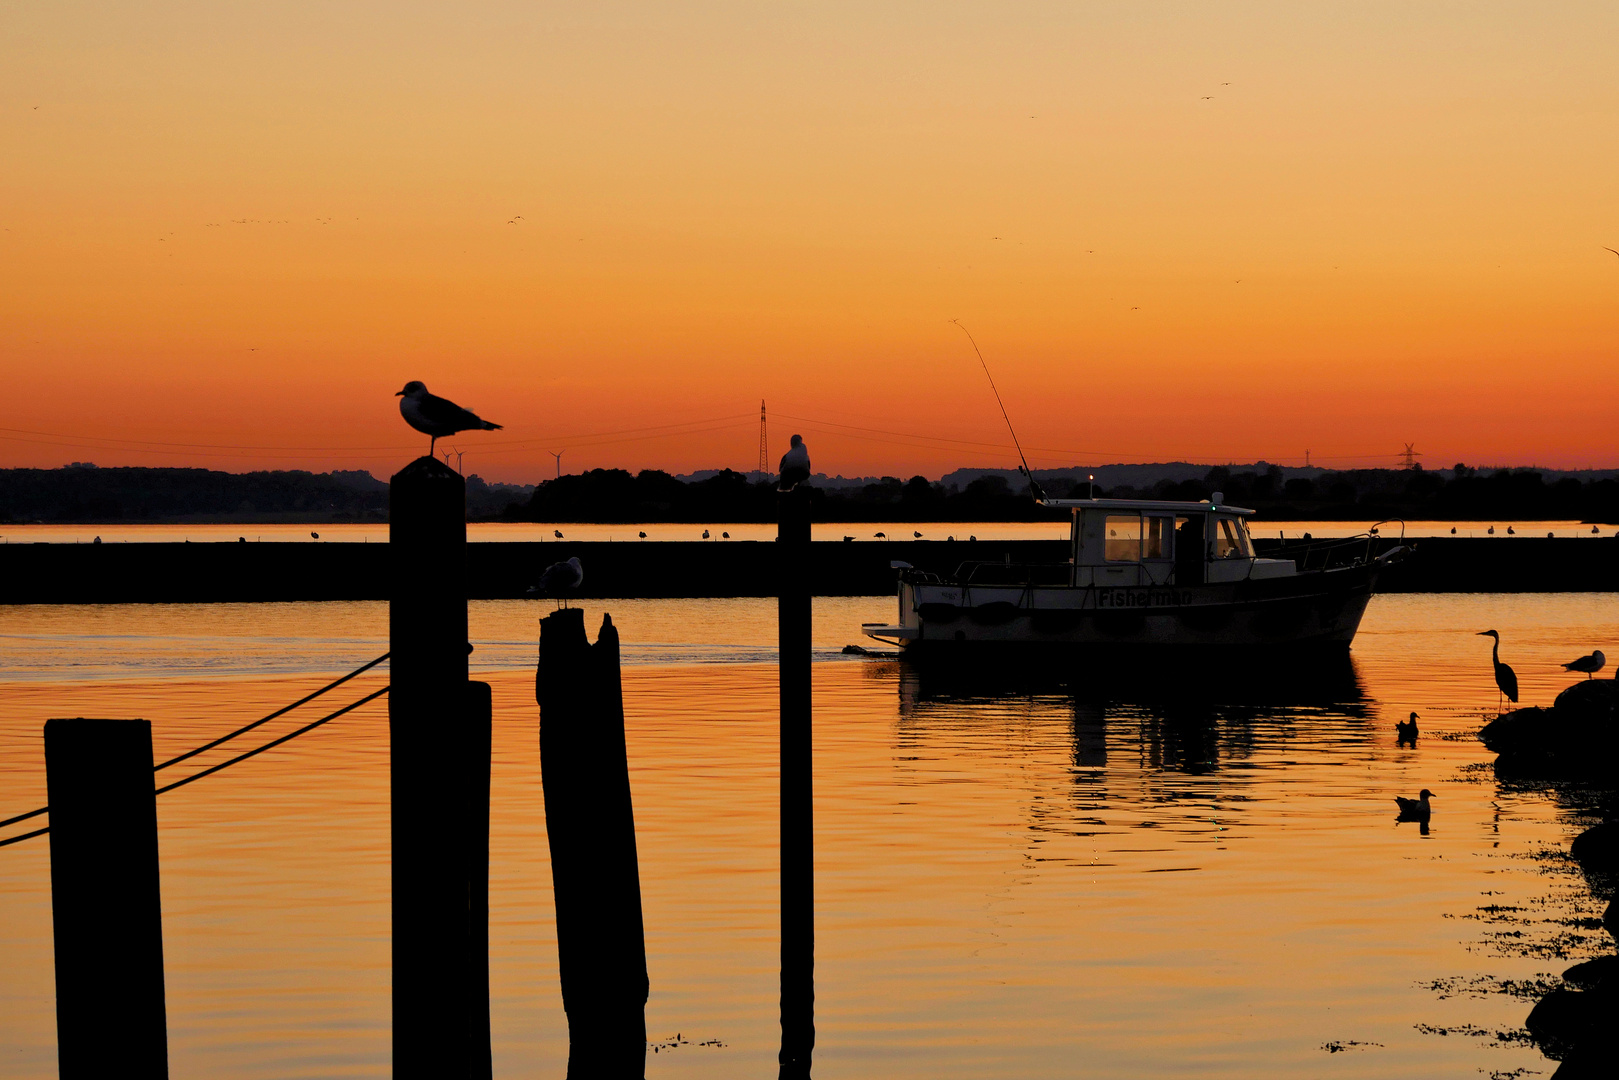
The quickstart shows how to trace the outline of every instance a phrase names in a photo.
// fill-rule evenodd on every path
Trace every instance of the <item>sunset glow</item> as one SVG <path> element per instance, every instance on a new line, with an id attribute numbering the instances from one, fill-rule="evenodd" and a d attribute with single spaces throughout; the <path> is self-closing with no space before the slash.
<path id="1" fill-rule="evenodd" d="M 686 5 L 19 3 L 0 15 L 0 356 L 9 389 L 0 465 L 122 464 L 394 471 L 427 445 L 400 421 L 394 391 L 413 378 L 506 427 L 455 438 L 470 473 L 525 482 L 583 468 L 754 468 L 760 399 L 769 401 L 772 459 L 803 431 L 820 472 L 904 475 L 1015 463 L 1004 425 L 957 318 L 980 342 L 1034 466 L 1176 459 L 1387 466 L 1412 441 L 1427 461 L 1613 468 L 1619 362 L 1619 222 L 1613 5 L 961 4 Z"/>

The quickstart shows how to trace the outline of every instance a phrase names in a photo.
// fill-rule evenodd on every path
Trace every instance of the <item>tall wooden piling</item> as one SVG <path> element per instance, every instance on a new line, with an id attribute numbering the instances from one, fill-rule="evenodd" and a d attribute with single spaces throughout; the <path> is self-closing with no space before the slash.
<path id="1" fill-rule="evenodd" d="M 161 915 L 151 729 L 147 720 L 48 719 L 44 731 L 50 823 L 51 874 L 57 1007 L 59 1074 L 62 1080 L 98 1080 L 110 1076 L 147 1080 L 168 1077 Z"/>
<path id="2" fill-rule="evenodd" d="M 644 1010 L 649 991 L 632 801 L 628 775 L 617 630 L 606 616 L 594 647 L 586 638 L 582 610 L 565 608 L 542 618 L 535 694 L 541 711 L 540 744 L 543 792 L 553 877 L 561 988 L 570 1034 L 569 1078 L 639 1079 L 644 1075 L 646 1042 Z"/>
<path id="3" fill-rule="evenodd" d="M 809 1078 L 814 1041 L 814 914 L 811 695 L 810 491 L 802 486 L 778 495 L 778 634 L 779 648 L 781 851 L 781 1042 L 778 1073 L 783 1080 Z"/>
<path id="4" fill-rule="evenodd" d="M 436 459 L 423 456 L 392 477 L 390 491 L 390 719 L 393 928 L 393 1067 L 397 1078 L 488 1077 L 489 1052 L 487 988 L 488 691 L 468 682 L 465 493 L 463 478 Z"/>

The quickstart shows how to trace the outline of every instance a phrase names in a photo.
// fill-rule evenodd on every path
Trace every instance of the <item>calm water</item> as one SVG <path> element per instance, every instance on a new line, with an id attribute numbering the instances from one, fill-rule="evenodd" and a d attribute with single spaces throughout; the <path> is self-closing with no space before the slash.
<path id="1" fill-rule="evenodd" d="M 1598 647 L 1619 656 L 1619 596 L 1388 596 L 1373 600 L 1345 678 L 1325 685 L 1177 684 L 1172 672 L 1143 692 L 951 692 L 895 664 L 837 657 L 860 623 L 888 617 L 891 597 L 816 601 L 817 1077 L 1469 1077 L 1554 1067 L 1517 1038 L 1534 986 L 1605 945 L 1581 878 L 1561 853 L 1583 821 L 1541 789 L 1498 783 L 1472 733 L 1495 699 L 1483 629 L 1498 628 L 1529 703 L 1546 703 L 1568 680 L 1555 665 Z M 177 1078 L 387 1076 L 389 1069 L 387 754 L 385 710 L 379 702 L 253 761 L 159 799 L 172 1074 Z M 777 1051 L 774 606 L 770 600 L 611 602 L 626 645 L 625 695 L 649 945 L 651 1037 L 686 1042 L 647 1056 L 650 1077 L 772 1075 Z M 39 725 L 50 715 L 140 716 L 153 720 L 159 757 L 182 750 L 282 704 L 386 648 L 385 604 L 0 608 L 0 817 L 44 802 Z M 496 1075 L 563 1075 L 567 1046 L 557 982 L 531 668 L 537 605 L 494 601 L 472 605 L 474 659 L 496 690 L 491 921 Z M 56 1075 L 47 841 L 0 850 L 0 1073 L 21 1079 Z M 1431 834 L 1394 822 L 1392 795 L 1437 792 Z M 1425 736 L 1414 751 L 1395 747 L 1393 722 L 1417 709 Z"/>
<path id="2" fill-rule="evenodd" d="M 236 542 L 240 536 L 250 542 L 318 542 L 329 542 L 378 543 L 388 541 L 387 523 L 358 524 L 193 524 L 13 525 L 0 527 L 0 543 L 90 543 L 99 536 L 104 543 L 149 542 Z M 485 542 L 519 541 L 549 542 L 561 531 L 565 540 L 601 542 L 635 542 L 641 539 L 664 541 L 699 541 L 706 528 L 713 542 L 774 540 L 776 525 L 767 523 L 723 523 L 710 524 L 533 524 L 477 523 L 469 525 L 469 540 Z M 814 540 L 836 541 L 848 536 L 857 542 L 912 539 L 915 532 L 930 540 L 1067 539 L 1070 527 L 1066 520 L 1054 522 L 815 523 L 812 527 Z M 1502 540 L 1510 524 L 1522 536 L 1588 537 L 1593 526 L 1571 521 L 1413 521 L 1405 524 L 1408 538 L 1448 535 L 1485 536 L 1491 527 Z M 1373 522 L 1272 521 L 1261 518 L 1249 522 L 1256 536 L 1298 538 L 1307 532 L 1317 539 L 1363 534 Z M 1399 536 L 1399 524 L 1383 526 L 1387 536 Z M 1609 525 L 1594 535 L 1612 536 L 1615 530 Z"/>

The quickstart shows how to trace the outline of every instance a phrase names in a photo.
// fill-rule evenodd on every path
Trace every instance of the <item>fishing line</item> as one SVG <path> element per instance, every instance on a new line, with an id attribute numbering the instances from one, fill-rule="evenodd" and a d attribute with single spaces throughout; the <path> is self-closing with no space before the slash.
<path id="1" fill-rule="evenodd" d="M 1043 501 L 1045 497 L 1043 491 L 1033 477 L 1008 414 L 986 362 L 972 335 L 957 319 L 949 320 L 966 334 L 978 358 L 985 373 L 1019 455 L 1023 474 L 1028 479 L 1032 496 L 1038 501 Z"/>

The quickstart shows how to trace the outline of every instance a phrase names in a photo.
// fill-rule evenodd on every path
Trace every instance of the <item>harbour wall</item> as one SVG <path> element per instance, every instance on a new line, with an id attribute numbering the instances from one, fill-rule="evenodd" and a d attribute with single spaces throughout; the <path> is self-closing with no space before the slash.
<path id="1" fill-rule="evenodd" d="M 386 543 L 252 543 L 0 544 L 0 603 L 254 602 L 387 599 L 391 575 L 411 570 L 394 567 Z M 586 569 L 581 599 L 774 596 L 774 544 L 767 542 L 486 542 L 467 545 L 468 596 L 477 599 L 520 598 L 548 564 L 578 556 Z M 1619 537 L 1510 538 L 1433 538 L 1417 541 L 1406 559 L 1379 578 L 1378 592 L 1619 592 Z M 921 541 L 813 543 L 809 571 L 815 595 L 882 595 L 894 592 L 894 559 L 939 573 L 953 573 L 962 562 L 1062 563 L 1067 557 L 1066 541 Z M 1255 543 L 1262 555 L 1289 558 L 1299 546 L 1263 539 Z"/>

